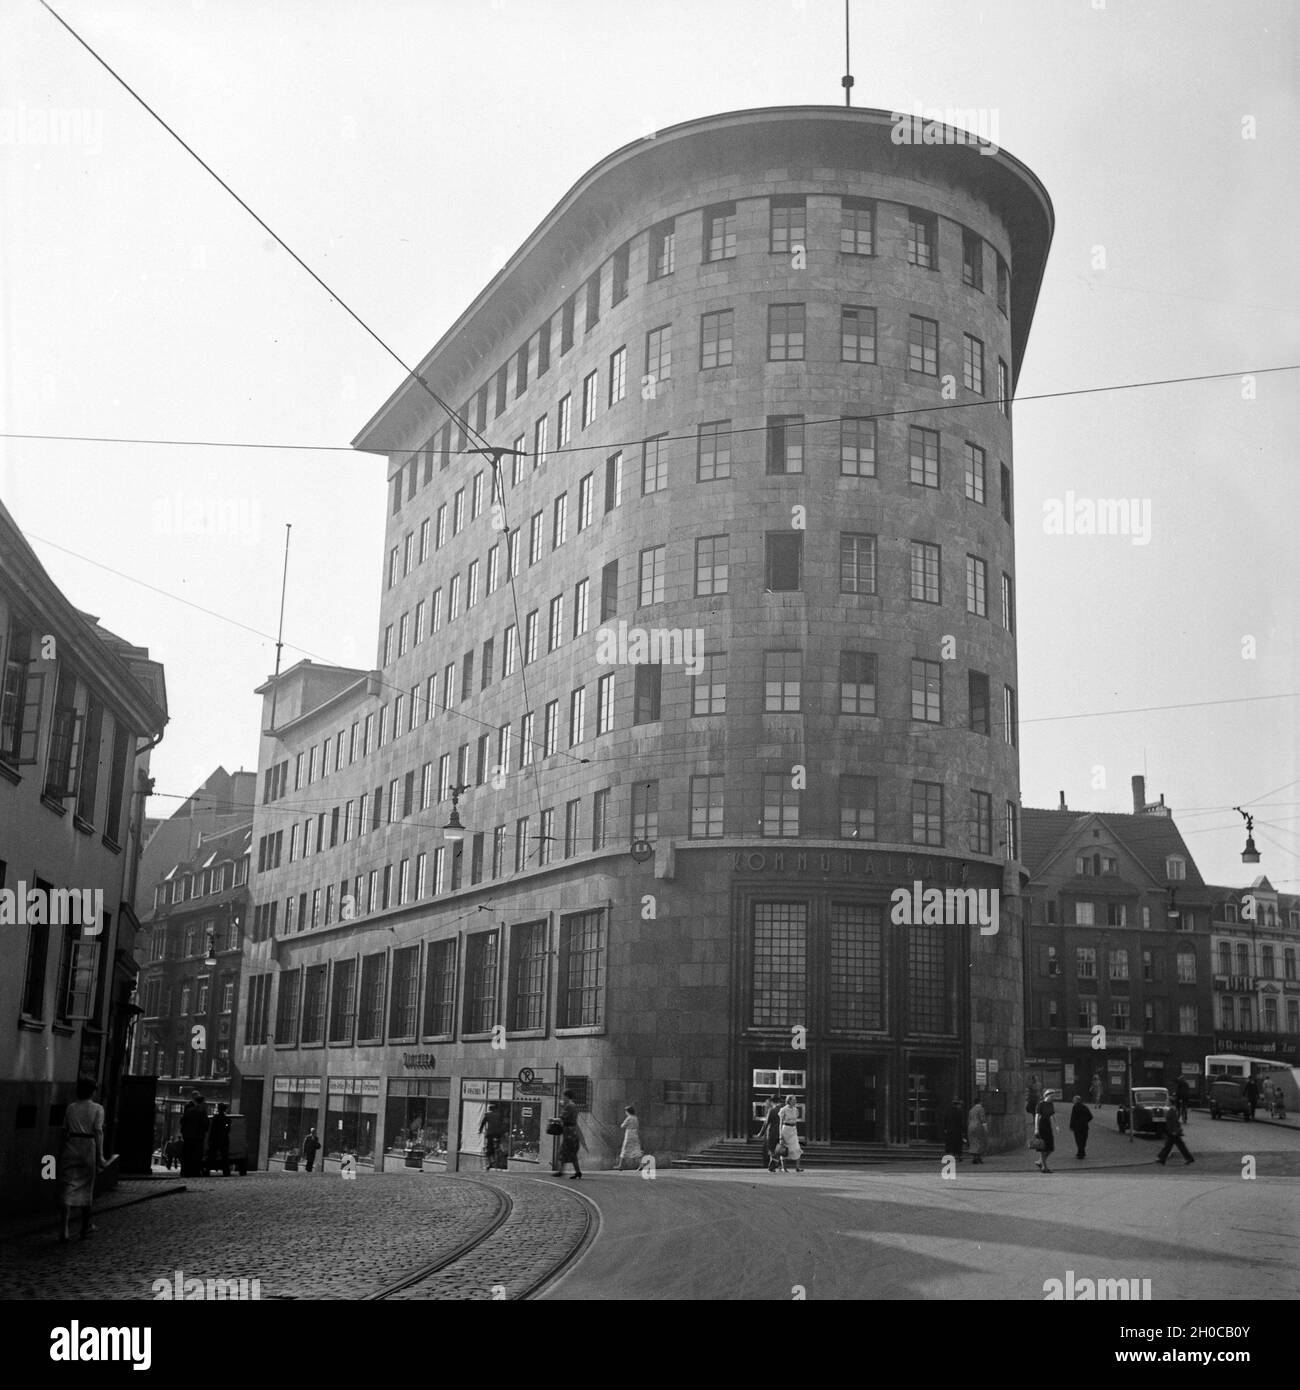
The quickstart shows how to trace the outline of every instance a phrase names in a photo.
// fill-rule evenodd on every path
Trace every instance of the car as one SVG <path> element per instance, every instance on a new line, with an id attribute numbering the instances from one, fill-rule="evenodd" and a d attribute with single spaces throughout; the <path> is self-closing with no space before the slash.
<path id="1" fill-rule="evenodd" d="M 1239 1115 L 1248 1122 L 1252 1117 L 1250 1104 L 1245 1095 L 1245 1079 L 1222 1078 L 1211 1083 L 1209 1099 L 1209 1111 L 1212 1119 L 1218 1119 L 1225 1115 Z"/>
<path id="2" fill-rule="evenodd" d="M 1168 1089 L 1161 1087 L 1137 1087 L 1132 1090 L 1133 1132 L 1157 1134 L 1165 1129 L 1166 1115 L 1171 1103 Z M 1130 1121 L 1129 1104 L 1121 1104 L 1117 1111 L 1117 1122 L 1120 1133 L 1127 1132 Z"/>

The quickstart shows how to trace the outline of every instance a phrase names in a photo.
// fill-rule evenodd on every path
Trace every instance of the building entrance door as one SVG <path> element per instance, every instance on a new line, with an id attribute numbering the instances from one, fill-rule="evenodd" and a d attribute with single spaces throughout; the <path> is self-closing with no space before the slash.
<path id="1" fill-rule="evenodd" d="M 920 1057 L 912 1055 L 908 1069 L 908 1142 L 939 1143 L 942 1137 L 942 1120 L 958 1090 L 958 1064 L 956 1058 L 934 1057 Z"/>
<path id="2" fill-rule="evenodd" d="M 830 1138 L 832 1142 L 886 1142 L 888 1138 L 888 1061 L 884 1056 L 838 1053 L 832 1055 L 830 1061 Z"/>

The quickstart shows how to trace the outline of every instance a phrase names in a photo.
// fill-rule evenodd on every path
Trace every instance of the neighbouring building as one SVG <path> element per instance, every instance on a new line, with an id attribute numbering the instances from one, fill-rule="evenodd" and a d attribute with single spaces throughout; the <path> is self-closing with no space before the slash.
<path id="1" fill-rule="evenodd" d="M 63 1111 L 82 1075 L 98 1081 L 106 1111 L 108 1152 L 113 1152 L 136 973 L 134 899 L 151 749 L 160 740 L 168 719 L 162 666 L 73 606 L 54 584 L 8 511 L 0 503 L 0 1012 L 11 1037 L 0 1051 L 0 1203 L 20 1207 L 50 1199 L 49 1156 L 56 1152 Z"/>
<path id="2" fill-rule="evenodd" d="M 1025 964 L 1026 1065 L 1031 1075 L 1069 1097 L 1076 1091 L 1087 1096 L 1094 1076 L 1100 1077 L 1106 1101 L 1121 1101 L 1129 1083 L 1128 1063 L 1132 1058 L 1132 1085 L 1175 1085 L 1181 1075 L 1197 1099 L 1204 1097 L 1204 1058 L 1215 1050 L 1211 1004 L 1211 890 L 1206 887 L 1164 801 L 1146 803 L 1144 777 L 1133 777 L 1133 813 L 1071 812 L 1064 803 L 1055 811 L 1024 807 L 1022 818 L 1024 866 L 1029 874 Z"/>
<path id="3" fill-rule="evenodd" d="M 511 1106 L 512 1162 L 550 1157 L 544 1126 L 558 1086 L 576 1091 L 593 1155 L 616 1148 L 624 1104 L 636 1103 L 648 1147 L 667 1155 L 750 1134 L 766 1095 L 796 1093 L 810 1143 L 928 1144 L 951 1097 L 985 1094 L 999 1145 L 1020 1138 L 1023 1040 L 1011 398 L 1022 363 L 1054 220 L 1046 190 L 1017 159 L 959 143 L 898 145 L 888 112 L 818 107 L 740 111 L 684 123 L 614 152 L 579 179 L 354 441 L 387 459 L 388 515 L 375 672 L 337 672 L 309 696 L 302 667 L 265 686 L 260 774 L 277 788 L 254 822 L 254 920 L 241 1018 L 244 1082 L 266 1092 L 270 1152 L 292 1152 L 306 1126 L 363 1163 L 451 1162 L 479 1151 L 478 1121 L 492 1100 Z M 941 912 L 908 925 L 891 920 L 896 889 L 913 905 L 928 888 L 948 893 Z M 954 916 L 978 895 L 1001 910 L 996 933 Z M 458 788 L 464 840 L 442 836 Z"/>
<path id="4" fill-rule="evenodd" d="M 1211 934 L 1214 1052 L 1237 1054 L 1300 1065 L 1300 896 L 1279 893 L 1264 875 L 1259 877 L 1246 889 L 1210 886 L 1212 909 Z"/>

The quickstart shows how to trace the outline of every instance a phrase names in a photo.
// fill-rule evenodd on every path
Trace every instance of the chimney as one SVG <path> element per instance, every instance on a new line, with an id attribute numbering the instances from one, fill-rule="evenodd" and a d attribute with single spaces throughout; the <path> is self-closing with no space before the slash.
<path id="1" fill-rule="evenodd" d="M 1059 805 L 1058 809 L 1061 811 L 1066 811 L 1069 809 L 1066 803 L 1065 795 L 1063 790 L 1060 790 L 1059 795 Z"/>
<path id="2" fill-rule="evenodd" d="M 1131 780 L 1133 801 L 1133 814 L 1143 814 L 1145 807 L 1145 779 L 1143 775 L 1134 775 Z"/>

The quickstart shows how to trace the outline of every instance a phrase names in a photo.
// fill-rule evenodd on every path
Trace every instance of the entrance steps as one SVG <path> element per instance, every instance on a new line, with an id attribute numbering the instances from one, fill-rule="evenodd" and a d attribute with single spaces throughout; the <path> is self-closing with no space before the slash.
<path id="1" fill-rule="evenodd" d="M 889 1166 L 901 1164 L 936 1164 L 942 1156 L 944 1150 L 940 1144 L 916 1144 L 908 1146 L 892 1146 L 881 1143 L 831 1142 L 829 1143 L 804 1143 L 802 1163 L 805 1168 L 827 1168 Z M 724 1139 L 711 1144 L 699 1152 L 674 1158 L 670 1166 L 676 1168 L 762 1169 L 762 1145 L 758 1140 Z"/>

